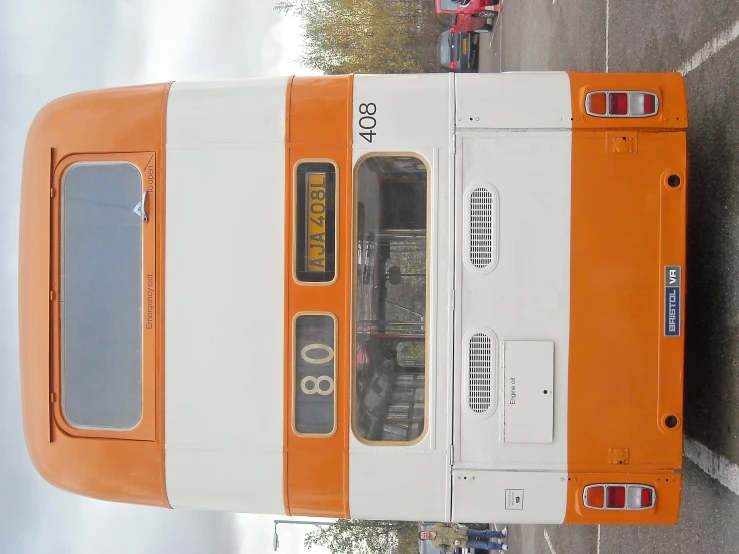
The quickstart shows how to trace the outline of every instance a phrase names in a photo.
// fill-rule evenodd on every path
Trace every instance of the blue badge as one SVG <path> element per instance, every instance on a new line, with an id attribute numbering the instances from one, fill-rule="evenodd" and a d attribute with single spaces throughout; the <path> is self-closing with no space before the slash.
<path id="1" fill-rule="evenodd" d="M 665 297 L 664 336 L 680 336 L 681 282 L 681 266 L 665 266 L 664 284 L 665 288 Z"/>

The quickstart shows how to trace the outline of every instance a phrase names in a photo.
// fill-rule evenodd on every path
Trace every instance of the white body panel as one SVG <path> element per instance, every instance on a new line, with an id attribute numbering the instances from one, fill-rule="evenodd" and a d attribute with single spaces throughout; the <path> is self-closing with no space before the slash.
<path id="1" fill-rule="evenodd" d="M 565 72 L 518 72 L 498 74 L 456 74 L 456 128 L 487 129 L 571 129 L 571 98 L 569 78 Z"/>
<path id="2" fill-rule="evenodd" d="M 172 85 L 167 112 L 165 299 L 165 428 L 167 493 L 172 506 L 283 514 L 283 431 L 284 263 L 281 254 L 284 250 L 285 79 Z"/>
<path id="3" fill-rule="evenodd" d="M 507 341 L 502 344 L 503 364 L 503 401 L 501 433 L 501 441 L 508 443 L 551 443 L 553 436 L 553 394 L 554 344 L 550 341 Z"/>
<path id="4" fill-rule="evenodd" d="M 364 519 L 386 519 L 448 521 L 451 515 L 451 467 L 449 461 L 449 447 L 451 439 L 452 320 L 450 307 L 453 272 L 451 210 L 450 142 L 452 135 L 450 115 L 453 108 L 452 81 L 448 74 L 405 76 L 354 76 L 353 164 L 368 153 L 412 153 L 425 160 L 429 168 L 429 218 L 431 230 L 428 240 L 430 254 L 428 275 L 429 299 L 427 306 L 428 338 L 427 344 L 428 382 L 427 432 L 417 444 L 409 446 L 366 444 L 350 432 L 349 477 L 350 517 Z M 373 102 L 377 107 L 375 135 L 371 143 L 360 136 L 359 105 Z"/>
<path id="5" fill-rule="evenodd" d="M 565 518 L 568 472 L 486 471 L 454 470 L 454 478 L 453 521 L 472 522 L 483 522 L 502 521 L 509 523 L 561 524 Z"/>
<path id="6" fill-rule="evenodd" d="M 567 74 L 508 74 L 500 75 L 457 75 L 457 127 L 455 171 L 456 251 L 455 371 L 454 467 L 452 521 L 562 522 L 566 507 L 568 354 L 569 334 L 570 202 L 571 173 L 570 86 Z M 490 271 L 471 271 L 464 261 L 467 250 L 464 225 L 470 188 L 482 187 L 494 189 L 496 220 L 493 229 L 498 261 Z M 497 401 L 483 417 L 463 408 L 467 389 L 464 339 L 473 330 L 483 328 L 493 339 L 493 356 Z M 535 395 L 547 390 L 547 399 L 528 414 L 520 411 L 512 416 L 515 442 L 503 442 L 506 402 L 511 402 L 511 390 L 506 386 L 505 354 L 503 346 L 506 341 L 533 341 L 530 351 L 518 349 L 514 363 L 528 367 L 527 374 L 519 386 L 528 386 L 525 395 L 536 404 Z M 505 507 L 506 489 L 527 489 L 523 509 Z M 553 344 L 553 365 L 546 365 L 537 346 L 542 340 Z M 487 114 L 474 115 L 474 107 L 480 104 L 481 86 L 494 102 L 486 106 Z M 532 430 L 528 435 L 524 430 L 528 424 Z"/>

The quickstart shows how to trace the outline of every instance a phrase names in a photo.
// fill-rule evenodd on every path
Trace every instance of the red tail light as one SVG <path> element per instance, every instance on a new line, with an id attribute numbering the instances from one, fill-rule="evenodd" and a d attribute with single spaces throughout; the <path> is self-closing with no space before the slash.
<path id="1" fill-rule="evenodd" d="M 616 484 L 598 484 L 588 485 L 583 492 L 583 503 L 587 508 L 603 510 L 640 510 L 652 508 L 655 504 L 656 498 L 656 492 L 654 488 L 647 485 L 614 483 Z"/>
<path id="2" fill-rule="evenodd" d="M 651 94 L 644 95 L 644 109 L 645 113 L 653 113 L 656 111 L 655 108 L 656 100 L 655 96 Z"/>
<path id="3" fill-rule="evenodd" d="M 607 486 L 606 503 L 606 508 L 617 509 L 623 509 L 626 505 L 626 487 L 622 486 Z"/>
<path id="4" fill-rule="evenodd" d="M 455 61 L 450 61 L 448 64 L 448 68 L 453 70 L 457 68 L 457 62 Z"/>
<path id="5" fill-rule="evenodd" d="M 624 116 L 628 114 L 628 94 L 624 93 L 609 93 L 609 115 L 615 115 Z"/>
<path id="6" fill-rule="evenodd" d="M 636 91 L 595 91 L 587 94 L 585 101 L 585 109 L 587 114 L 599 117 L 647 117 L 655 115 L 660 107 L 656 94 L 650 92 Z"/>

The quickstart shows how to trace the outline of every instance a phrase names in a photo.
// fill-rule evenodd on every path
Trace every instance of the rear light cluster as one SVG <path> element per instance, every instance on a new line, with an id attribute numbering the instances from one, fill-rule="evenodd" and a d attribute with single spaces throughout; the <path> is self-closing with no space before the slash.
<path id="1" fill-rule="evenodd" d="M 583 493 L 583 500 L 586 507 L 594 509 L 609 510 L 642 510 L 652 508 L 656 501 L 656 492 L 654 488 L 646 485 L 624 484 L 596 484 L 587 486 Z"/>
<path id="2" fill-rule="evenodd" d="M 656 114 L 659 107 L 657 95 L 653 93 L 640 91 L 595 91 L 587 94 L 585 101 L 586 112 L 590 115 L 601 117 L 648 117 Z"/>

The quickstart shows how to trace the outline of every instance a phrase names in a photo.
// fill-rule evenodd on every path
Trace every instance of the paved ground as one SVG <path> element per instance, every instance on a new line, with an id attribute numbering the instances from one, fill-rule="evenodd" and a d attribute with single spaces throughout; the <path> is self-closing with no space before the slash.
<path id="1" fill-rule="evenodd" d="M 688 435 L 734 464 L 739 464 L 739 37 L 739 0 L 712 0 L 704 2 L 685 0 L 505 0 L 494 34 L 483 38 L 480 71 L 550 70 L 621 71 L 681 71 L 685 74 L 689 106 L 689 149 L 688 296 L 686 308 L 685 428 Z M 739 496 L 717 483 L 686 458 L 681 519 L 676 527 L 600 527 L 585 526 L 512 526 L 510 541 L 513 553 L 608 554 L 705 552 L 739 554 Z"/>

